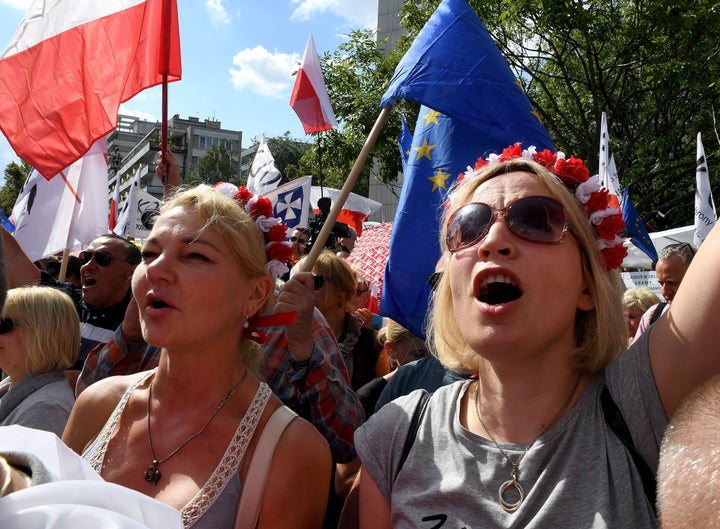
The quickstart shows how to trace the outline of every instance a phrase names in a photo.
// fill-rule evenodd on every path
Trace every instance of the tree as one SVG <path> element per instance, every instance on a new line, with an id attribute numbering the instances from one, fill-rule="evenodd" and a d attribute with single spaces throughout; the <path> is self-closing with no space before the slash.
<path id="1" fill-rule="evenodd" d="M 6 216 L 10 216 L 15 203 L 20 192 L 32 169 L 27 163 L 23 162 L 19 164 L 15 162 L 11 162 L 5 167 L 4 174 L 4 183 L 0 189 L 0 208 Z"/>
<path id="2" fill-rule="evenodd" d="M 719 160 L 720 138 L 715 127 L 715 109 L 720 106 L 720 93 L 716 84 L 720 70 L 720 27 L 712 23 L 720 13 L 720 4 L 712 0 L 682 1 L 670 5 L 660 2 L 635 2 L 627 0 L 545 0 L 469 0 L 513 69 L 559 150 L 574 153 L 585 160 L 592 171 L 597 171 L 598 163 L 600 115 L 604 110 L 608 114 L 611 142 L 622 184 L 630 186 L 632 199 L 644 220 L 652 222 L 654 230 L 687 224 L 692 221 L 695 178 L 695 140 L 698 130 L 718 142 L 713 149 L 705 143 L 713 184 L 720 185 L 720 166 L 714 172 L 712 160 Z M 417 34 L 440 0 L 424 0 L 406 3 L 400 16 L 410 38 Z"/>
<path id="3" fill-rule="evenodd" d="M 211 147 L 198 161 L 192 165 L 185 178 L 184 183 L 187 186 L 193 186 L 201 183 L 214 184 L 221 181 L 239 183 L 239 164 L 230 148 L 229 143 L 225 140 L 221 140 L 219 145 Z"/>
<path id="4" fill-rule="evenodd" d="M 282 175 L 284 181 L 291 181 L 308 173 L 302 173 L 299 164 L 301 158 L 311 147 L 310 143 L 301 141 L 292 137 L 288 130 L 281 136 L 267 139 L 268 147 L 275 161 L 275 165 Z"/>

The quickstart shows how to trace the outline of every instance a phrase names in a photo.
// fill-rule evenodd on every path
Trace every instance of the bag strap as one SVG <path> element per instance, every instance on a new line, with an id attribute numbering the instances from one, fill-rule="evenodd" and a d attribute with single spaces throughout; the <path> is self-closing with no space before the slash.
<path id="1" fill-rule="evenodd" d="M 629 429 L 623 417 L 621 412 L 612 397 L 607 386 L 604 386 L 600 396 L 603 413 L 606 422 L 610 428 L 625 446 L 632 458 L 636 468 L 639 472 L 646 497 L 655 510 L 656 504 L 656 480 L 655 476 L 645 461 L 638 452 L 634 445 Z"/>
<path id="2" fill-rule="evenodd" d="M 423 392 L 417 405 L 413 413 L 408 431 L 400 458 L 399 464 L 394 477 L 393 482 L 401 470 L 409 454 L 417 436 L 417 432 L 424 416 L 428 403 L 432 393 L 427 392 Z"/>
<path id="3" fill-rule="evenodd" d="M 234 529 L 256 529 L 262 498 L 268 473 L 276 445 L 285 429 L 297 416 L 293 411 L 283 405 L 276 409 L 268 420 L 264 427 L 253 454 L 246 477 L 244 481 L 239 504 L 236 514 Z"/>
<path id="4" fill-rule="evenodd" d="M 650 324 L 652 324 L 656 322 L 660 317 L 663 313 L 666 305 L 667 305 L 667 302 L 660 302 L 656 307 L 650 320 Z"/>

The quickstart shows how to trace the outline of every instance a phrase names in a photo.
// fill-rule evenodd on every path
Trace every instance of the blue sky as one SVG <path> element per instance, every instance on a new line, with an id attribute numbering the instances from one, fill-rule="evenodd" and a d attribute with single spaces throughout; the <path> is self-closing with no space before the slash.
<path id="1" fill-rule="evenodd" d="M 243 147 L 248 147 L 252 138 L 258 137 L 263 133 L 270 137 L 289 131 L 296 138 L 308 140 L 296 115 L 289 106 L 289 99 L 294 80 L 293 73 L 299 65 L 308 37 L 312 33 L 319 53 L 335 50 L 350 30 L 363 27 L 375 27 L 377 19 L 377 0 L 202 0 L 178 0 L 183 66 L 183 80 L 169 85 L 169 115 L 178 114 L 183 118 L 193 116 L 220 120 L 223 128 L 243 130 Z M 3 52 L 33 0 L 0 0 L 0 48 Z M 155 121 L 161 118 L 161 91 L 157 87 L 143 92 L 123 105 L 119 112 Z M 0 133 L 0 163 L 3 169 L 10 162 L 19 159 Z"/>

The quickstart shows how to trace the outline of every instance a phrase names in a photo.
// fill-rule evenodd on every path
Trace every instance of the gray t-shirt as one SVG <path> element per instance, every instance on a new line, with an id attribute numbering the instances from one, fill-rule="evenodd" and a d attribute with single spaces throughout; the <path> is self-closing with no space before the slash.
<path id="1" fill-rule="evenodd" d="M 355 433 L 356 448 L 364 466 L 390 504 L 393 527 L 397 529 L 449 528 L 456 529 L 485 528 L 626 528 L 641 529 L 658 527 L 653 510 L 644 493 L 641 480 L 630 455 L 604 420 L 599 394 L 606 382 L 628 425 L 637 448 L 652 470 L 656 469 L 660 441 L 667 423 L 650 368 L 646 336 L 591 380 L 579 401 L 558 423 L 556 427 L 535 442 L 520 464 L 518 478 L 525 491 L 525 500 L 515 513 L 506 513 L 498 504 L 498 489 L 510 478 L 511 466 L 492 442 L 467 430 L 459 422 L 460 401 L 471 382 L 463 381 L 438 389 L 432 396 L 412 449 L 402 469 L 393 482 L 411 418 L 421 394 L 417 391 L 388 403 Z M 502 444 L 503 449 L 515 460 L 525 446 Z"/>

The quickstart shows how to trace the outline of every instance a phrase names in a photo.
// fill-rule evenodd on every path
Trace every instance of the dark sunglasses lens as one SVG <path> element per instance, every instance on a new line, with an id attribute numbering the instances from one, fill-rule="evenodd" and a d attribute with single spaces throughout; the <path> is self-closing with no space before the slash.
<path id="1" fill-rule="evenodd" d="M 492 210 L 486 204 L 478 203 L 471 203 L 462 207 L 455 212 L 448 223 L 446 241 L 448 248 L 451 252 L 459 250 L 473 244 L 483 236 L 486 232 L 493 215 Z"/>
<path id="2" fill-rule="evenodd" d="M 314 286 L 314 290 L 319 290 L 324 284 L 324 276 L 322 275 L 313 275 Z"/>
<path id="3" fill-rule="evenodd" d="M 98 265 L 105 267 L 109 265 L 112 261 L 112 256 L 109 252 L 101 251 L 96 251 L 95 254 L 95 259 Z"/>
<path id="4" fill-rule="evenodd" d="M 509 208 L 507 214 L 507 221 L 509 226 L 514 233 L 523 239 L 535 242 L 550 243 L 559 242 L 562 238 L 566 222 L 565 210 L 560 203 L 549 197 L 527 197 L 514 202 Z"/>
<path id="5" fill-rule="evenodd" d="M 0 334 L 5 334 L 12 330 L 13 326 L 14 328 L 14 323 L 12 319 L 8 318 L 4 318 L 0 319 Z"/>

